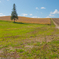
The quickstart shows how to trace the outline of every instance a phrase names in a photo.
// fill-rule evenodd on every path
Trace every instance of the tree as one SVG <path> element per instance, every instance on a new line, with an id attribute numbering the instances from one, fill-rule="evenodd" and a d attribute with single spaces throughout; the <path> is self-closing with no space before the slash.
<path id="1" fill-rule="evenodd" d="M 13 10 L 11 14 L 11 20 L 14 20 L 14 23 L 17 18 L 18 20 L 18 16 L 16 10 L 15 4 L 13 4 Z"/>

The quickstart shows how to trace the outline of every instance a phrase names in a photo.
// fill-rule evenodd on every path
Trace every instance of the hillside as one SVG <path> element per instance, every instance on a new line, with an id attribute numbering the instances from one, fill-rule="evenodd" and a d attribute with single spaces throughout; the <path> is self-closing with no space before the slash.
<path id="1" fill-rule="evenodd" d="M 19 19 L 15 21 L 18 22 L 28 23 L 32 23 L 43 24 L 50 24 L 50 18 L 34 18 L 24 17 L 20 17 L 19 15 Z M 10 16 L 2 16 L 4 17 L 0 17 L 0 21 L 1 20 L 11 21 Z"/>

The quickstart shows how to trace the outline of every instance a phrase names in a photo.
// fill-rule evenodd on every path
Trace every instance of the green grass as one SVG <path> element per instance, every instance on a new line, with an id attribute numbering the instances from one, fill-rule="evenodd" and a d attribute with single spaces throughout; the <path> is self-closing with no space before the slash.
<path id="1" fill-rule="evenodd" d="M 59 53 L 59 47 L 58 49 L 59 45 L 59 29 L 56 29 L 54 24 L 53 23 L 51 19 L 51 25 L 47 25 L 37 24 L 23 23 L 19 22 L 21 23 L 17 22 L 14 23 L 9 21 L 4 21 L 0 20 L 0 51 L 1 57 L 3 54 L 3 58 L 5 56 L 4 52 L 6 52 L 7 56 L 6 54 L 6 57 L 9 56 L 8 53 L 10 54 L 14 54 L 10 56 L 16 58 L 20 57 L 18 58 L 20 59 L 57 59 L 55 58 L 59 59 L 59 55 L 58 57 Z M 3 52 L 1 55 L 1 51 L 3 51 Z"/>

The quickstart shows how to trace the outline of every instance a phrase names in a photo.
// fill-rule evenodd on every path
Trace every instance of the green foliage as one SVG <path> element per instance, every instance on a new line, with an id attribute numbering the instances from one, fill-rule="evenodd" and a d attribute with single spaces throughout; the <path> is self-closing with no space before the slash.
<path id="1" fill-rule="evenodd" d="M 13 6 L 13 10 L 11 14 L 11 19 L 12 21 L 14 18 L 14 23 L 17 18 L 18 20 L 18 16 L 16 12 L 15 3 Z"/>
<path id="2" fill-rule="evenodd" d="M 38 42 L 36 43 L 32 44 L 35 46 L 40 46 L 40 42 Z"/>
<path id="3" fill-rule="evenodd" d="M 16 49 L 16 51 L 21 53 L 25 51 L 22 49 Z"/>

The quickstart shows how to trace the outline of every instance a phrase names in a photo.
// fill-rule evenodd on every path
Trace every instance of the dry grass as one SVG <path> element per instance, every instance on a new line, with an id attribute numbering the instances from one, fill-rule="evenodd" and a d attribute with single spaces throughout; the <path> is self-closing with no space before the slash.
<path id="1" fill-rule="evenodd" d="M 19 16 L 19 19 L 15 21 L 18 22 L 28 23 L 32 23 L 43 24 L 51 24 L 50 19 L 51 18 L 34 18 L 22 17 Z M 5 17 L 0 17 L 0 21 L 1 20 L 11 21 L 10 16 L 3 16 Z"/>

